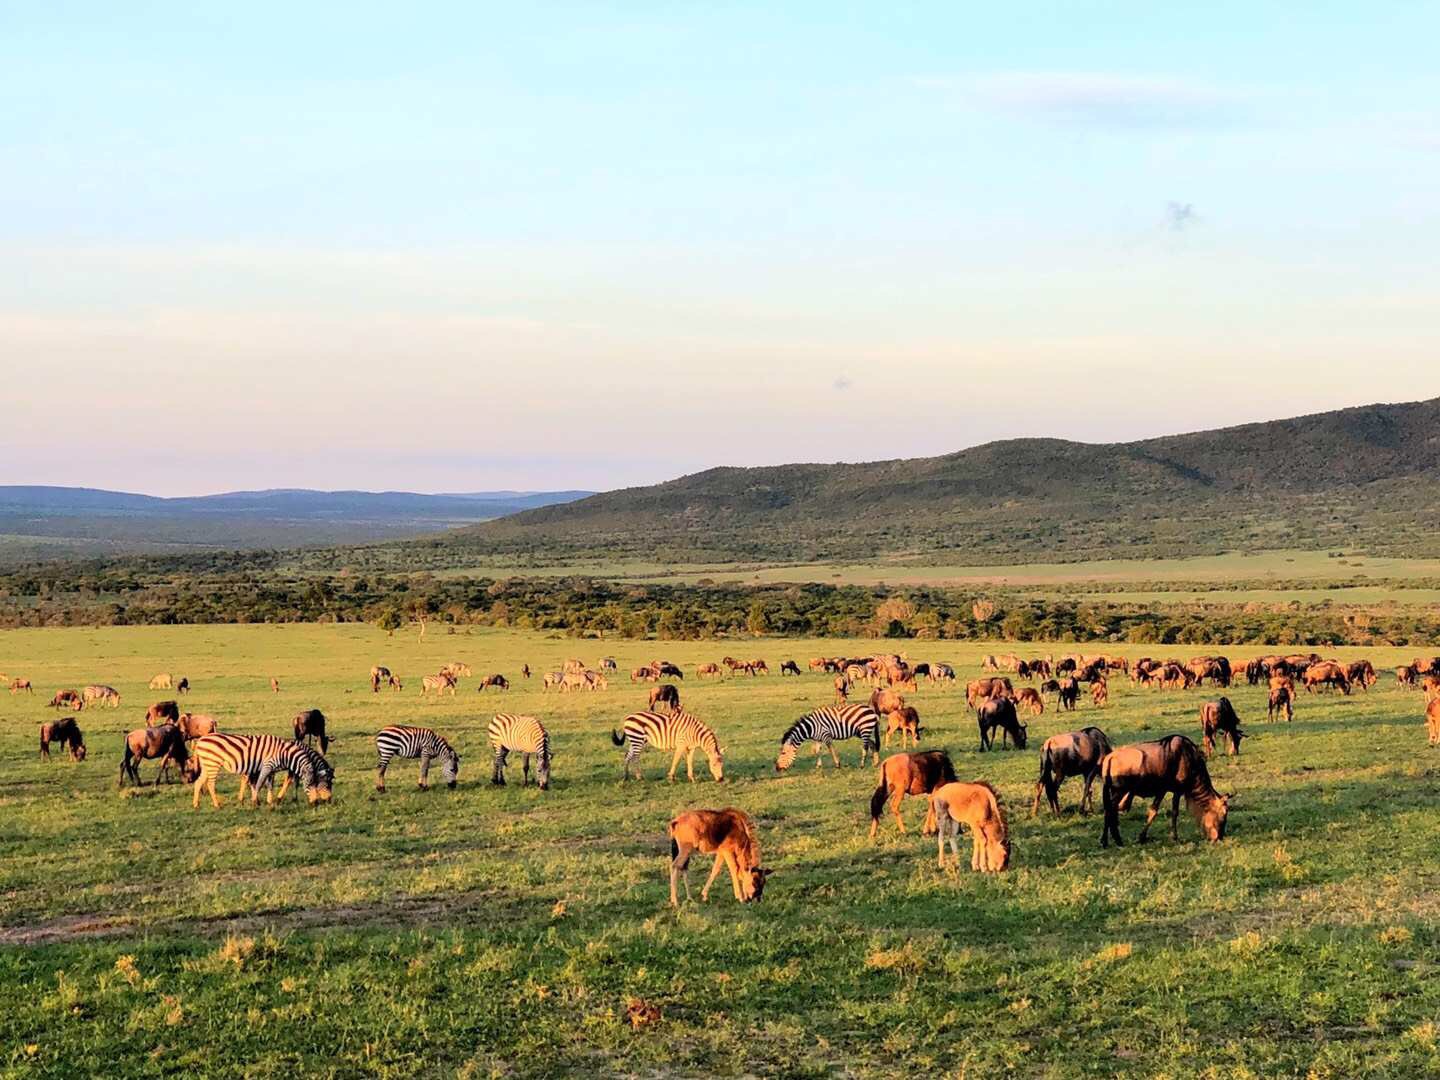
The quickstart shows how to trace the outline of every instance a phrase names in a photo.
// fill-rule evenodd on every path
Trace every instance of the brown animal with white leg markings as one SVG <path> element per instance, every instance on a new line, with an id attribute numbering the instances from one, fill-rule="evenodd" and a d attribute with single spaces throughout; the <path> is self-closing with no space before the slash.
<path id="1" fill-rule="evenodd" d="M 905 795 L 927 796 L 927 812 L 921 835 L 930 835 L 936 828 L 934 808 L 928 797 L 938 787 L 957 779 L 950 757 L 943 751 L 901 753 L 888 757 L 879 767 L 879 783 L 871 799 L 871 839 L 875 837 L 886 801 L 892 801 L 892 809 L 900 832 L 905 832 L 901 809 Z"/>
<path id="2" fill-rule="evenodd" d="M 994 788 L 983 782 L 968 783 L 955 782 L 943 785 L 931 794 L 937 826 L 938 864 L 942 870 L 945 864 L 944 850 L 947 837 L 958 866 L 959 860 L 958 839 L 961 822 L 969 825 L 972 833 L 972 870 L 980 872 L 1001 872 L 1008 868 L 1011 852 L 1005 815 Z"/>
<path id="3" fill-rule="evenodd" d="M 744 812 L 734 808 L 719 810 L 702 809 L 685 811 L 670 821 L 667 831 L 671 843 L 670 900 L 672 906 L 678 907 L 677 881 L 684 876 L 687 902 L 690 898 L 688 879 L 689 860 L 694 852 L 716 855 L 714 866 L 702 892 L 702 901 L 707 901 L 710 889 L 723 866 L 729 870 L 735 899 L 743 903 L 761 901 L 767 878 L 774 872 L 760 866 L 760 853 L 753 822 Z"/>

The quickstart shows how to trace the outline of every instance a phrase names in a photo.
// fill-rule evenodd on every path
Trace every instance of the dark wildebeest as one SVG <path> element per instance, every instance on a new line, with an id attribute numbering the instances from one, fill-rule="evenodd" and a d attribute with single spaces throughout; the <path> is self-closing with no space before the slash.
<path id="1" fill-rule="evenodd" d="M 1077 680 L 1070 676 L 1060 680 L 1058 691 L 1058 703 L 1061 711 L 1075 711 L 1079 694 L 1079 685 Z"/>
<path id="2" fill-rule="evenodd" d="M 1053 813 L 1059 813 L 1058 790 L 1067 778 L 1075 776 L 1085 779 L 1080 807 L 1081 813 L 1088 813 L 1093 807 L 1093 783 L 1099 775 L 1104 756 L 1113 750 L 1107 736 L 1099 728 L 1091 726 L 1080 730 L 1052 736 L 1043 744 L 1040 757 L 1040 769 L 1031 816 L 1037 814 L 1043 792 Z"/>
<path id="3" fill-rule="evenodd" d="M 1158 740 L 1124 746 L 1107 755 L 1102 762 L 1102 798 L 1105 820 L 1102 832 L 1102 847 L 1108 847 L 1112 838 L 1117 846 L 1123 845 L 1119 830 L 1119 814 L 1128 810 L 1135 797 L 1154 799 L 1138 839 L 1143 844 L 1148 838 L 1148 830 L 1156 817 L 1167 793 L 1172 796 L 1171 823 L 1172 838 L 1178 840 L 1179 799 L 1183 796 L 1202 833 L 1213 843 L 1224 838 L 1230 796 L 1221 796 L 1214 790 L 1200 749 L 1186 736 L 1174 734 Z"/>
<path id="4" fill-rule="evenodd" d="M 954 767 L 946 751 L 934 751 L 901 753 L 888 757 L 881 765 L 879 771 L 879 783 L 871 799 L 872 826 L 870 836 L 875 837 L 886 800 L 893 800 L 892 809 L 901 833 L 905 831 L 900 808 L 906 795 L 927 796 L 942 785 L 957 780 Z M 934 833 L 936 827 L 933 804 L 928 807 L 922 835 Z"/>
<path id="5" fill-rule="evenodd" d="M 1049 679 L 1041 683 L 1039 691 L 1042 695 L 1047 694 L 1059 694 L 1061 689 L 1061 683 L 1057 680 L 1053 679 Z"/>
<path id="6" fill-rule="evenodd" d="M 782 676 L 789 674 L 799 676 L 801 672 L 797 662 L 793 660 L 784 660 L 780 666 L 779 671 Z"/>
<path id="7" fill-rule="evenodd" d="M 497 673 L 483 679 L 477 688 L 477 692 L 482 692 L 488 687 L 494 687 L 502 690 L 508 690 L 509 686 L 508 679 L 502 674 Z"/>
<path id="8" fill-rule="evenodd" d="M 1310 665 L 1303 673 L 1303 682 L 1308 693 L 1319 687 L 1327 688 L 1332 687 L 1338 688 L 1347 696 L 1350 692 L 1350 682 L 1344 669 L 1337 663 L 1330 660 Z"/>
<path id="9" fill-rule="evenodd" d="M 683 671 L 674 664 L 667 661 L 660 661 L 656 667 L 657 677 L 673 677 L 683 680 L 684 676 Z"/>
<path id="10" fill-rule="evenodd" d="M 330 742 L 326 730 L 326 718 L 319 709 L 310 709 L 301 712 L 294 717 L 292 726 L 295 740 L 310 744 L 312 739 L 319 739 L 321 754 L 327 753 Z"/>
<path id="11" fill-rule="evenodd" d="M 993 730 L 998 726 L 1002 731 L 1002 747 L 1012 737 L 1018 750 L 1026 747 L 1027 729 L 1018 719 L 1013 701 L 1008 698 L 991 698 L 982 703 L 976 713 L 982 751 L 991 749 L 993 745 Z"/>
<path id="12" fill-rule="evenodd" d="M 1278 716 L 1282 716 L 1287 722 L 1293 720 L 1293 709 L 1294 693 L 1290 687 L 1283 685 L 1270 687 L 1267 711 L 1267 720 L 1273 722 Z"/>
<path id="13" fill-rule="evenodd" d="M 182 677 L 176 685 L 175 689 L 178 694 L 187 694 L 190 690 L 190 685 L 187 677 Z"/>
<path id="14" fill-rule="evenodd" d="M 1214 753 L 1216 733 L 1223 733 L 1228 739 L 1227 754 L 1238 755 L 1240 750 L 1240 742 L 1245 733 L 1239 728 L 1240 720 L 1227 696 L 1214 701 L 1207 702 L 1201 706 L 1200 716 L 1203 736 L 1204 753 L 1207 757 Z"/>
<path id="15" fill-rule="evenodd" d="M 1395 675 L 1398 684 L 1403 687 L 1414 688 L 1417 683 L 1417 672 L 1415 667 L 1410 665 L 1402 665 L 1395 668 Z"/>
<path id="16" fill-rule="evenodd" d="M 212 734 L 218 731 L 218 725 L 214 718 L 208 715 L 184 713 L 178 718 L 177 725 L 185 739 L 192 740 L 208 734 Z"/>
<path id="17" fill-rule="evenodd" d="M 1363 690 L 1367 691 L 1378 680 L 1373 664 L 1367 658 L 1351 663 L 1346 670 L 1346 677 L 1352 685 L 1357 685 Z"/>
<path id="18" fill-rule="evenodd" d="M 649 706 L 653 709 L 658 705 L 663 705 L 673 712 L 680 709 L 680 699 L 678 688 L 671 684 L 664 684 L 653 688 L 649 694 Z"/>
<path id="19" fill-rule="evenodd" d="M 63 689 L 56 692 L 48 706 L 58 709 L 62 707 L 67 707 L 79 712 L 84 706 L 84 702 L 80 693 L 73 689 Z"/>
<path id="20" fill-rule="evenodd" d="M 922 677 L 928 680 L 933 681 L 931 677 L 931 665 L 925 662 L 921 662 L 914 665 L 911 670 L 911 678 L 917 680 Z"/>
<path id="21" fill-rule="evenodd" d="M 172 700 L 152 704 L 147 710 L 145 719 L 146 727 L 151 727 L 166 723 L 178 723 L 180 714 L 177 702 Z"/>
<path id="22" fill-rule="evenodd" d="M 601 667 L 602 671 L 613 672 L 618 672 L 618 664 L 615 658 L 611 657 L 606 657 L 601 659 Z"/>
<path id="23" fill-rule="evenodd" d="M 159 759 L 160 765 L 155 781 L 157 787 L 173 760 L 179 767 L 183 778 L 190 779 L 190 755 L 183 732 L 176 724 L 167 723 L 162 725 L 133 730 L 127 734 L 120 769 L 119 786 L 123 787 L 127 777 L 137 786 L 144 786 L 138 770 L 140 761 Z"/>
<path id="24" fill-rule="evenodd" d="M 1245 675 L 1248 685 L 1254 686 L 1260 683 L 1266 674 L 1264 662 L 1257 658 L 1247 662 L 1245 666 Z"/>
<path id="25" fill-rule="evenodd" d="M 42 759 L 48 761 L 50 757 L 49 747 L 52 742 L 67 748 L 72 759 L 78 763 L 86 758 L 86 749 L 81 731 L 73 718 L 64 718 L 41 725 L 39 735 L 39 752 Z"/>

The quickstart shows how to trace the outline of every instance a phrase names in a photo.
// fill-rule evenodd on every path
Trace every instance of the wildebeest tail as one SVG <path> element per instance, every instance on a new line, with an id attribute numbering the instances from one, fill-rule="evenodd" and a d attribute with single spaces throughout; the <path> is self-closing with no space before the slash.
<path id="1" fill-rule="evenodd" d="M 611 736 L 613 744 L 618 747 L 624 745 L 624 739 L 617 729 L 612 729 L 612 733 Z"/>
<path id="2" fill-rule="evenodd" d="M 1053 764 L 1051 754 L 1051 748 L 1047 745 L 1042 750 L 1041 756 L 1040 771 L 1038 782 L 1043 785 L 1048 791 L 1053 779 Z"/>
<path id="3" fill-rule="evenodd" d="M 883 811 L 887 799 L 888 789 L 882 777 L 881 783 L 877 786 L 870 801 L 870 806 L 872 821 L 878 822 Z"/>

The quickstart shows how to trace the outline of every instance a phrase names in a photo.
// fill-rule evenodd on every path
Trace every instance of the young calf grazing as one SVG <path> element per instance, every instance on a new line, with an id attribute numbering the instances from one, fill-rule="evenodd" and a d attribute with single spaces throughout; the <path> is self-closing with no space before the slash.
<path id="1" fill-rule="evenodd" d="M 900 833 L 905 831 L 900 809 L 906 795 L 927 796 L 940 786 L 956 781 L 956 776 L 952 762 L 945 751 L 928 751 L 891 755 L 880 766 L 879 783 L 871 799 L 872 826 L 870 832 L 871 839 L 875 837 L 886 800 L 893 800 L 892 808 Z M 928 835 L 936 828 L 933 802 L 927 798 L 927 813 L 921 834 Z"/>
<path id="2" fill-rule="evenodd" d="M 907 745 L 906 740 L 908 736 L 911 745 L 918 745 L 921 728 L 918 712 L 912 707 L 907 706 L 889 712 L 887 719 L 887 729 L 883 742 L 887 748 L 892 734 L 899 731 L 902 749 Z"/>
<path id="3" fill-rule="evenodd" d="M 1294 694 L 1291 688 L 1282 685 L 1270 688 L 1267 712 L 1267 719 L 1272 722 L 1278 717 L 1282 717 L 1288 722 L 1293 719 L 1293 706 Z"/>
<path id="4" fill-rule="evenodd" d="M 1092 793 L 1094 780 L 1099 776 L 1103 757 L 1113 750 L 1107 736 L 1099 728 L 1091 726 L 1080 730 L 1053 736 L 1042 745 L 1039 777 L 1037 781 L 1031 815 L 1037 814 L 1043 792 L 1053 813 L 1059 813 L 1058 791 L 1064 780 L 1072 776 L 1084 777 L 1084 786 L 1080 807 L 1082 813 L 1088 813 L 1093 806 Z"/>
<path id="5" fill-rule="evenodd" d="M 1202 729 L 1204 753 L 1207 757 L 1213 754 L 1215 749 L 1215 735 L 1222 732 L 1228 739 L 1228 754 L 1238 756 L 1240 749 L 1240 742 L 1245 733 L 1239 728 L 1240 720 L 1227 696 L 1215 701 L 1208 702 L 1202 705 L 1200 717 Z"/>
<path id="6" fill-rule="evenodd" d="M 938 860 L 940 868 L 944 868 L 944 852 L 947 835 L 955 860 L 959 864 L 958 837 L 962 821 L 970 826 L 973 840 L 971 868 L 980 872 L 998 872 L 1007 869 L 1011 851 L 1005 818 L 995 790 L 987 783 L 952 782 L 941 786 L 931 796 L 938 827 Z"/>
<path id="7" fill-rule="evenodd" d="M 1224 838 L 1230 796 L 1221 796 L 1213 788 L 1204 759 L 1195 744 L 1185 736 L 1176 734 L 1161 739 L 1122 747 L 1106 756 L 1102 764 L 1102 799 L 1105 817 L 1101 846 L 1107 848 L 1112 837 L 1118 846 L 1123 843 L 1119 831 L 1119 814 L 1128 808 L 1135 797 L 1155 799 L 1138 839 L 1144 843 L 1167 793 L 1173 796 L 1171 815 L 1172 838 L 1178 840 L 1178 811 L 1182 794 L 1202 833 L 1213 843 Z"/>
<path id="8" fill-rule="evenodd" d="M 992 698 L 983 702 L 976 711 L 982 751 L 993 748 L 993 732 L 996 727 L 1000 728 L 1002 735 L 1002 746 L 1013 738 L 1016 748 L 1025 749 L 1027 737 L 1027 727 L 1019 722 L 1013 702 L 1008 698 Z"/>
<path id="9" fill-rule="evenodd" d="M 688 871 L 690 857 L 697 850 L 703 854 L 715 854 L 716 858 L 712 871 L 702 891 L 702 901 L 707 901 L 709 891 L 723 864 L 729 871 L 735 898 L 741 902 L 761 901 L 766 880 L 773 871 L 761 867 L 759 848 L 752 821 L 744 812 L 734 808 L 720 810 L 693 810 L 684 812 L 670 821 L 667 831 L 671 842 L 670 901 L 672 906 L 678 906 L 676 883 L 684 875 L 687 902 L 690 898 Z"/>

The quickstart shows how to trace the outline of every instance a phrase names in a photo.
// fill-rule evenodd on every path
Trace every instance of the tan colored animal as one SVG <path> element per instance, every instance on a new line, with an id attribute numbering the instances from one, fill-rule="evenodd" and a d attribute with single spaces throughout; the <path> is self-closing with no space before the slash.
<path id="1" fill-rule="evenodd" d="M 67 707 L 79 712 L 84 706 L 84 701 L 79 692 L 73 689 L 63 689 L 57 691 L 47 707 L 57 708 Z"/>
<path id="2" fill-rule="evenodd" d="M 938 865 L 943 870 L 945 863 L 945 845 L 947 838 L 958 866 L 960 860 L 958 838 L 962 822 L 970 826 L 972 837 L 971 869 L 980 872 L 1000 872 L 1008 868 L 1011 852 L 1007 824 L 997 793 L 988 783 L 952 782 L 939 787 L 931 795 L 938 831 Z"/>
<path id="3" fill-rule="evenodd" d="M 702 901 L 708 901 L 708 893 L 722 866 L 729 870 L 735 899 L 744 903 L 761 901 L 766 881 L 773 872 L 760 866 L 760 852 L 752 820 L 744 812 L 734 808 L 719 810 L 702 809 L 685 811 L 670 821 L 667 831 L 671 842 L 670 905 L 678 907 L 677 881 L 684 876 L 687 902 L 690 898 L 688 879 L 689 860 L 694 852 L 716 855 L 715 863 L 702 891 Z"/>
<path id="4" fill-rule="evenodd" d="M 714 677 L 723 678 L 723 672 L 720 666 L 712 662 L 708 662 L 698 666 L 696 672 L 698 678 Z"/>
<path id="5" fill-rule="evenodd" d="M 1025 687 L 1017 691 L 1014 699 L 1017 710 L 1022 708 L 1033 715 L 1044 715 L 1044 702 L 1039 692 L 1033 688 Z"/>
<path id="6" fill-rule="evenodd" d="M 112 708 L 119 708 L 121 701 L 121 695 L 112 687 L 101 685 L 89 685 L 84 688 L 82 692 L 83 699 L 87 705 L 102 704 Z"/>
<path id="7" fill-rule="evenodd" d="M 1296 688 L 1293 678 L 1290 675 L 1276 674 L 1269 677 L 1268 685 L 1271 690 L 1281 687 L 1288 689 L 1293 696 Z"/>
<path id="8" fill-rule="evenodd" d="M 836 704 L 845 704 L 848 700 L 848 693 L 850 685 L 849 681 L 843 674 L 835 676 L 834 683 L 835 700 Z"/>
<path id="9" fill-rule="evenodd" d="M 455 696 L 457 684 L 455 678 L 447 673 L 443 672 L 434 675 L 427 675 L 422 677 L 421 696 L 433 691 L 437 696 L 448 690 L 453 698 Z"/>
<path id="10" fill-rule="evenodd" d="M 1429 745 L 1440 745 L 1440 699 L 1431 699 L 1427 705 L 1425 716 Z"/>
<path id="11" fill-rule="evenodd" d="M 1421 688 L 1426 696 L 1427 700 L 1440 696 L 1440 676 L 1430 675 L 1425 675 L 1421 681 Z"/>
<path id="12" fill-rule="evenodd" d="M 12 695 L 23 691 L 29 693 L 33 693 L 33 688 L 31 680 L 17 677 L 11 680 L 9 684 L 9 690 Z"/>
<path id="13" fill-rule="evenodd" d="M 39 754 L 42 760 L 50 760 L 50 744 L 53 742 L 67 748 L 73 761 L 84 762 L 87 753 L 82 734 L 74 718 L 67 717 L 41 725 L 39 733 Z"/>
<path id="14" fill-rule="evenodd" d="M 1091 726 L 1080 730 L 1056 735 L 1046 740 L 1041 749 L 1040 773 L 1037 780 L 1031 817 L 1037 813 L 1043 792 L 1053 813 L 1059 814 L 1058 791 L 1063 782 L 1071 776 L 1082 777 L 1084 781 L 1080 810 L 1087 814 L 1093 806 L 1092 790 L 1095 779 L 1100 775 L 1102 761 L 1112 748 L 1107 736 L 1101 729 Z"/>
<path id="15" fill-rule="evenodd" d="M 273 693 L 280 693 L 280 685 L 277 678 L 271 677 L 269 682 Z"/>
<path id="16" fill-rule="evenodd" d="M 1330 661 L 1324 661 L 1311 665 L 1305 670 L 1302 677 L 1307 693 L 1312 692 L 1318 687 L 1323 689 L 1336 688 L 1348 696 L 1350 692 L 1350 682 L 1344 669 L 1337 663 Z"/>
<path id="17" fill-rule="evenodd" d="M 930 835 L 936 828 L 934 808 L 929 796 L 936 788 L 956 780 L 954 768 L 948 755 L 943 750 L 892 754 L 879 766 L 879 783 L 871 799 L 872 824 L 869 836 L 874 839 L 886 801 L 890 801 L 900 833 L 905 833 L 901 806 L 906 795 L 927 796 L 927 812 L 921 835 Z"/>
<path id="18" fill-rule="evenodd" d="M 1267 710 L 1267 721 L 1273 722 L 1279 717 L 1283 717 L 1286 722 L 1293 721 L 1293 711 L 1294 693 L 1291 688 L 1281 685 L 1270 688 Z"/>
<path id="19" fill-rule="evenodd" d="M 373 693 L 378 693 L 382 685 L 398 691 L 403 689 L 403 685 L 400 679 L 393 674 L 389 668 L 382 665 L 377 665 L 371 668 L 370 680 Z"/>
<path id="20" fill-rule="evenodd" d="M 878 716 L 883 716 L 898 709 L 903 709 L 906 705 L 905 698 L 899 693 L 891 689 L 877 689 L 872 692 L 869 701 L 870 706 Z"/>
<path id="21" fill-rule="evenodd" d="M 178 723 L 179 713 L 178 703 L 172 700 L 154 703 L 147 710 L 145 720 L 147 728 L 167 723 Z"/>
<path id="22" fill-rule="evenodd" d="M 1108 703 L 1108 683 L 1102 676 L 1092 684 L 1092 698 L 1093 702 L 1096 707 L 1105 707 Z"/>
<path id="23" fill-rule="evenodd" d="M 440 672 L 451 675 L 457 682 L 461 677 L 468 678 L 472 676 L 472 670 L 468 664 L 456 662 L 451 662 L 441 667 Z"/>
<path id="24" fill-rule="evenodd" d="M 186 740 L 192 740 L 208 734 L 213 734 L 219 730 L 217 722 L 212 716 L 201 714 L 182 713 L 177 722 L 177 726 Z"/>
<path id="25" fill-rule="evenodd" d="M 890 736 L 897 730 L 900 734 L 900 745 L 903 750 L 907 745 L 907 736 L 910 744 L 918 746 L 920 734 L 922 730 L 918 713 L 913 707 L 906 706 L 887 713 L 887 729 L 882 743 L 888 748 Z"/>
<path id="26" fill-rule="evenodd" d="M 966 701 L 973 708 L 977 708 L 981 702 L 996 697 L 1013 697 L 1013 685 L 1008 677 L 972 679 L 966 686 Z"/>
<path id="27" fill-rule="evenodd" d="M 174 685 L 171 673 L 160 673 L 153 677 L 148 684 L 150 690 L 172 690 Z"/>

